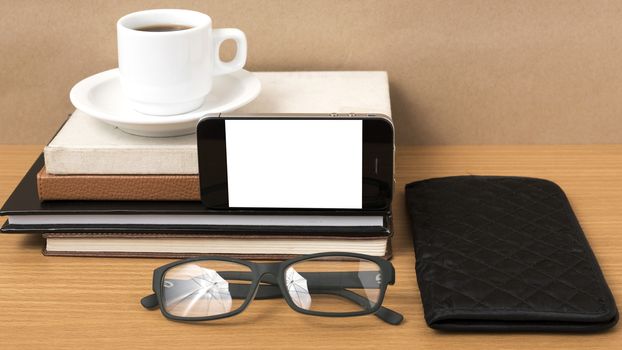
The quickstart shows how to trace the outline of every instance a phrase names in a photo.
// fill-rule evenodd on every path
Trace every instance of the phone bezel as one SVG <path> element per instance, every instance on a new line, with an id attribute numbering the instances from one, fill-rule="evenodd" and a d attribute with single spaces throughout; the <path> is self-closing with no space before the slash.
<path id="1" fill-rule="evenodd" d="M 222 211 L 258 211 L 267 212 L 276 210 L 281 211 L 311 212 L 321 210 L 316 208 L 288 208 L 266 207 L 259 208 L 237 207 L 229 207 L 228 198 L 228 189 L 225 124 L 226 120 L 298 120 L 302 119 L 317 120 L 363 120 L 363 180 L 362 201 L 363 207 L 359 209 L 337 208 L 321 208 L 322 211 L 357 212 L 363 211 L 386 211 L 390 210 L 394 181 L 394 131 L 392 123 L 387 116 L 376 114 L 315 114 L 253 115 L 249 114 L 241 116 L 230 116 L 224 115 L 205 117 L 197 124 L 197 139 L 201 200 L 204 206 L 209 210 Z"/>

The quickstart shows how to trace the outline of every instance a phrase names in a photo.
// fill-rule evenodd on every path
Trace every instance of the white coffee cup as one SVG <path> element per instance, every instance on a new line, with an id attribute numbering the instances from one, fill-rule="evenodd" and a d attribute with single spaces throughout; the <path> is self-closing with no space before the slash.
<path id="1" fill-rule="evenodd" d="M 207 15 L 196 11 L 176 9 L 158 9 L 137 12 L 126 15 L 117 21 L 118 61 L 123 93 L 130 101 L 133 108 L 142 113 L 153 115 L 174 115 L 192 111 L 200 107 L 211 90 L 214 76 L 230 73 L 240 69 L 245 65 L 247 53 L 247 42 L 244 33 L 238 29 L 212 29 L 212 19 Z M 219 52 L 221 43 L 230 38 L 236 42 L 237 50 L 235 58 L 228 62 L 220 61 Z M 162 26 L 166 25 L 188 27 L 188 29 L 165 31 L 148 31 L 145 27 Z"/>

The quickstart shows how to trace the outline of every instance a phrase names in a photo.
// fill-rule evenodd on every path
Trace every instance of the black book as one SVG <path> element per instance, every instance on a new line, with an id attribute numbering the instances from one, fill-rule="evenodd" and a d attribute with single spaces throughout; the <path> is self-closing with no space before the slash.
<path id="1" fill-rule="evenodd" d="M 38 197 L 36 175 L 44 163 L 42 154 L 35 162 L 1 209 L 0 215 L 9 217 L 0 231 L 6 233 L 43 233 L 46 243 L 43 254 L 64 256 L 159 257 L 176 258 L 201 255 L 219 254 L 251 259 L 283 259 L 298 255 L 330 250 L 362 253 L 390 258 L 391 254 L 391 215 L 387 212 L 318 211 L 314 212 L 279 211 L 215 212 L 206 210 L 199 201 L 40 201 Z"/>
<path id="2" fill-rule="evenodd" d="M 0 231 L 7 233 L 37 232 L 48 233 L 54 232 L 71 233 L 132 233 L 149 232 L 190 233 L 225 232 L 229 233 L 268 232 L 272 234 L 289 234 L 295 232 L 302 232 L 313 235 L 324 236 L 329 233 L 337 235 L 371 236 L 390 235 L 390 212 L 354 211 L 350 210 L 286 211 L 250 211 L 220 212 L 209 211 L 198 201 L 40 201 L 38 197 L 36 174 L 44 165 L 43 155 L 40 155 L 1 209 L 0 214 L 9 218 Z"/>

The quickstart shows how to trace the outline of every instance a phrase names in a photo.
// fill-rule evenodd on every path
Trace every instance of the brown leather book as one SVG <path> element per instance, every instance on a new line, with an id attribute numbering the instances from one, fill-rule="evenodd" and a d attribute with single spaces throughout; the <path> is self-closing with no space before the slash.
<path id="1" fill-rule="evenodd" d="M 198 175 L 55 175 L 47 173 L 44 166 L 37 175 L 37 183 L 39 200 L 137 200 L 172 201 L 200 201 L 200 188 Z"/>

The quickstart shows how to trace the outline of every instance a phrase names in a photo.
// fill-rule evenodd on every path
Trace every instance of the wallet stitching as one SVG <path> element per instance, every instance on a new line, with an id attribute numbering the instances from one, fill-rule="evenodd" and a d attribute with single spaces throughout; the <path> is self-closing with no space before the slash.
<path id="1" fill-rule="evenodd" d="M 513 296 L 511 297 L 529 306 L 531 311 L 540 312 L 550 312 L 546 310 L 540 310 L 536 308 L 528 301 L 516 295 L 508 293 L 507 291 L 495 285 L 488 281 L 477 278 L 460 271 L 453 270 L 435 262 L 427 259 L 426 263 L 436 266 L 445 270 L 449 270 L 455 273 L 459 273 L 460 274 L 476 280 L 494 289 L 494 290 L 481 298 L 481 300 L 476 299 L 453 288 L 446 286 L 439 282 L 426 279 L 427 281 L 456 292 L 478 303 L 476 305 L 486 306 L 487 308 L 491 306 L 485 304 L 484 301 L 487 297 L 496 291 L 500 291 L 504 293 Z M 555 299 L 563 304 L 571 307 L 582 313 L 590 313 L 592 312 L 579 310 L 574 306 L 550 294 L 542 289 L 548 287 L 554 280 L 540 288 L 536 288 L 535 291 L 526 298 L 527 299 L 539 293 L 543 293 Z M 446 250 L 468 259 L 485 265 L 485 263 L 468 257 L 455 251 L 450 250 Z M 501 271 L 494 270 L 514 279 L 517 277 L 515 277 Z M 456 310 L 459 308 L 441 307 L 441 309 L 452 309 Z M 519 306 L 514 306 L 515 310 Z M 526 308 L 522 307 L 521 309 L 525 310 Z M 593 312 L 597 314 L 601 312 Z M 467 309 L 466 307 L 461 309 Z"/>
<path id="2" fill-rule="evenodd" d="M 478 300 L 453 288 L 446 286 L 439 282 L 427 279 L 425 280 L 428 282 L 453 291 L 474 301 L 477 302 L 476 306 L 479 305 L 487 308 L 487 310 L 502 310 L 525 311 L 532 311 L 536 313 L 551 312 L 557 312 L 546 309 L 540 309 L 536 308 L 527 301 L 515 295 L 511 294 L 495 285 L 487 281 L 473 277 L 465 273 L 454 270 L 450 271 L 461 274 L 481 282 L 494 289 L 492 292 Z M 484 300 L 491 294 L 495 292 L 494 290 L 497 290 L 512 296 L 512 298 L 524 303 L 530 307 L 529 309 L 522 307 L 515 306 L 504 308 L 492 307 L 484 303 Z M 577 313 L 586 314 L 600 314 L 602 311 L 583 311 L 578 309 L 574 306 L 557 298 L 538 288 L 530 295 L 527 298 L 531 297 L 538 293 L 544 293 L 566 305 L 571 307 L 577 311 Z M 438 307 L 438 311 L 464 310 L 477 311 L 481 311 L 475 308 Z M 450 269 L 435 262 L 427 261 L 426 263 L 448 270 Z M 544 286 L 544 287 L 548 287 L 550 283 Z"/>
<path id="3" fill-rule="evenodd" d="M 523 266 L 533 268 L 536 264 L 527 264 L 513 257 L 517 253 L 520 251 L 527 251 L 525 248 L 513 242 L 505 240 L 499 237 L 493 236 L 495 239 L 514 246 L 518 248 L 518 250 L 509 255 L 504 255 L 505 259 L 509 259 Z M 593 298 L 598 298 L 598 297 L 587 292 L 579 290 L 579 289 L 558 279 L 558 278 L 541 271 L 538 272 L 550 278 L 554 279 L 568 287 L 576 291 L 581 292 Z M 567 267 L 566 265 L 552 258 L 543 255 L 536 252 L 530 251 L 530 253 L 542 258 L 539 262 L 546 261 L 546 260 L 554 262 L 563 267 Z M 580 263 L 586 263 L 591 267 L 591 263 L 582 256 L 571 254 L 571 255 L 580 260 L 573 265 L 573 267 Z M 485 234 L 488 236 L 492 236 L 479 228 L 476 228 L 473 232 L 477 231 Z M 514 230 L 509 226 L 501 224 L 516 233 L 520 233 L 520 230 Z M 555 252 L 559 252 L 560 249 L 552 245 L 546 244 L 551 247 L 556 248 Z M 485 249 L 492 252 L 495 252 L 487 247 L 482 247 L 479 249 Z M 562 274 L 566 273 L 570 270 L 566 268 Z M 475 245 L 475 243 L 462 238 L 464 240 Z M 594 283 L 593 275 L 587 276 L 593 279 L 592 280 Z"/>
<path id="4" fill-rule="evenodd" d="M 571 212 L 567 199 L 565 201 L 563 197 L 558 198 L 564 205 L 558 209 L 551 207 L 543 203 L 537 202 L 528 197 L 530 202 L 542 205 L 551 210 L 547 214 L 526 222 L 519 230 L 502 223 L 491 221 L 486 217 L 482 217 L 484 220 L 501 225 L 524 237 L 525 235 L 521 230 L 528 225 L 534 225 L 531 221 L 536 222 L 541 219 L 546 218 L 557 212 L 566 213 L 565 218 L 572 219 L 567 213 Z M 532 181 L 524 181 L 523 183 L 533 189 L 545 194 L 546 196 L 540 200 L 543 202 L 553 197 L 558 197 L 561 193 L 563 196 L 563 190 L 553 183 L 546 180 L 538 180 L 552 184 L 555 188 L 556 192 L 548 193 L 543 190 L 539 187 L 531 184 Z M 573 234 L 565 234 L 564 237 L 568 237 L 585 251 L 586 242 L 579 242 L 576 237 L 578 233 L 576 226 L 569 226 L 556 220 L 554 222 Z M 578 255 L 570 254 L 582 262 L 586 263 L 592 273 L 587 277 L 591 279 L 592 283 L 596 283 L 595 276 L 595 271 L 592 263 L 585 258 L 585 253 Z M 601 304 L 601 308 L 605 307 L 601 298 L 571 286 L 573 290 L 581 292 L 594 298 Z M 483 179 L 487 184 L 491 184 L 495 187 L 514 192 L 510 189 L 489 179 Z M 501 197 L 500 199 L 506 203 L 518 208 L 529 212 L 529 214 L 534 214 L 534 212 L 522 206 L 515 205 L 514 203 Z M 534 238 L 539 243 L 555 248 L 555 252 L 563 252 L 556 246 L 532 236 L 528 236 L 528 238 Z M 546 256 L 544 258 L 565 267 L 565 264 Z M 557 233 L 542 227 L 537 228 L 549 234 L 555 234 Z M 506 213 L 510 216 L 524 222 L 525 220 L 519 217 L 514 216 L 510 213 Z M 567 268 L 560 276 L 568 272 Z M 541 256 L 543 255 L 532 252 L 531 253 Z M 560 281 L 555 278 L 558 282 L 568 285 Z M 483 233 L 487 232 L 479 229 Z M 554 297 L 555 299 L 560 300 Z"/>
<path id="5" fill-rule="evenodd" d="M 549 199 L 553 197 L 557 197 L 561 194 L 563 194 L 562 189 L 558 187 L 555 189 L 561 193 L 556 193 L 554 192 L 550 194 L 547 193 L 540 188 L 529 183 L 526 185 L 533 189 L 537 190 L 542 193 L 543 193 L 547 196 L 543 198 L 542 197 L 541 202 L 538 202 L 529 198 L 530 202 L 536 204 L 541 205 L 553 211 L 542 217 L 535 219 L 534 221 L 550 216 L 550 214 L 558 212 L 564 212 L 568 213 L 571 209 L 563 198 L 559 198 L 562 203 L 563 201 L 564 207 L 560 208 L 556 208 L 549 206 L 542 201 Z M 569 231 L 577 232 L 576 227 L 570 226 L 564 223 L 555 222 L 561 226 Z M 497 184 L 491 181 L 487 180 L 487 183 L 491 184 L 496 187 L 505 189 L 511 192 L 511 190 L 506 187 L 502 185 Z M 576 236 L 572 235 L 568 237 L 571 238 L 573 242 L 582 246 L 583 242 L 579 242 Z M 516 207 L 512 202 L 505 199 L 501 197 L 501 200 Z M 555 234 L 555 232 L 539 227 L 539 229 L 543 229 L 549 233 Z M 541 243 L 551 246 L 551 244 L 537 240 Z M 518 206 L 518 208 L 528 210 L 524 207 Z M 510 212 L 508 215 L 517 218 L 516 216 L 512 216 Z M 570 216 L 566 214 L 566 218 L 570 218 Z M 530 221 L 528 224 L 532 224 Z M 556 184 L 550 183 L 554 185 Z"/>
<path id="6" fill-rule="evenodd" d="M 480 246 L 475 242 L 469 240 L 455 233 L 437 228 L 432 229 L 442 233 L 449 234 L 461 240 L 478 247 L 477 252 L 484 250 L 498 254 L 504 257 L 504 260 L 509 259 L 527 268 L 533 268 L 534 264 L 529 265 L 512 257 L 515 254 L 520 250 L 524 250 L 524 247 L 520 246 L 515 243 L 493 236 L 496 239 L 505 243 L 513 245 L 519 249 L 511 255 L 502 255 L 484 246 Z M 574 294 L 582 293 L 600 301 L 602 307 L 602 302 L 599 297 L 586 292 L 579 289 L 560 280 L 556 277 L 552 276 L 541 271 L 537 271 L 552 279 L 552 281 L 543 287 L 535 289 L 537 290 L 528 297 L 530 297 L 539 291 L 545 292 L 541 289 L 547 287 L 552 283 L 557 281 L 572 289 L 577 293 Z M 589 262 L 582 257 L 573 255 L 580 260 L 569 268 L 564 264 L 556 260 L 531 251 L 531 253 L 544 259 L 540 260 L 541 261 L 548 260 L 553 261 L 566 269 L 559 275 L 561 276 L 580 263 L 588 263 L 590 266 Z M 466 259 L 480 263 L 491 269 L 494 267 L 490 267 L 483 261 L 481 261 L 456 251 L 450 250 L 445 247 L 441 247 L 441 249 L 455 253 Z M 497 272 L 514 279 L 519 278 L 502 271 L 503 270 L 494 269 Z M 469 233 L 478 232 L 491 236 L 480 228 L 475 227 Z M 565 302 L 550 294 L 546 293 L 548 295 L 562 303 L 562 304 L 570 305 Z M 528 304 L 525 300 L 517 298 L 518 299 Z M 593 275 L 589 277 L 594 281 Z M 502 289 L 498 290 L 508 293 Z M 434 245 L 428 243 L 429 245 L 434 246 Z"/>
<path id="7" fill-rule="evenodd" d="M 550 294 L 542 289 L 550 286 L 553 282 L 557 281 L 576 291 L 574 296 L 579 293 L 585 294 L 593 298 L 598 299 L 598 297 L 586 292 L 580 290 L 559 280 L 555 277 L 538 271 L 552 280 L 549 283 L 539 288 L 535 288 L 535 291 L 525 298 L 524 299 L 517 296 L 511 295 L 515 298 L 532 307 L 532 309 L 536 310 L 526 299 L 528 299 L 536 294 L 536 293 L 541 292 L 574 309 L 576 309 L 576 307 Z M 458 255 L 465 259 L 479 263 L 485 266 L 489 269 L 493 270 L 503 275 L 512 279 L 520 279 L 520 275 L 514 275 L 487 265 L 485 261 L 482 261 L 464 254 L 460 252 L 443 247 L 442 249 Z M 476 243 L 464 238 L 460 237 L 456 234 L 440 229 L 434 229 L 443 233 L 450 234 L 455 237 L 473 245 L 477 245 Z M 509 259 L 527 268 L 533 268 L 533 265 L 523 263 L 514 259 L 509 256 L 504 256 L 504 260 Z M 566 268 L 560 275 L 564 274 L 581 262 L 580 260 L 571 266 Z M 447 270 L 451 269 L 427 259 L 428 262 Z M 499 290 L 507 294 L 510 294 L 502 288 L 493 285 L 495 289 Z M 485 250 L 497 253 L 486 247 L 480 247 L 480 250 Z M 472 277 L 471 277 L 486 284 L 490 284 L 490 282 Z M 476 299 L 470 298 L 485 306 L 487 306 Z M 469 277 L 471 276 L 465 273 L 460 273 Z M 492 292 L 482 298 L 482 300 L 492 293 Z M 450 270 L 454 272 L 460 272 L 455 270 Z M 435 246 L 437 245 L 429 244 L 431 246 Z"/>
<path id="8" fill-rule="evenodd" d="M 569 203 L 569 201 L 563 190 L 556 184 L 547 180 L 539 180 L 540 182 L 548 184 L 555 188 L 550 195 L 539 186 L 535 186 L 534 181 L 522 181 L 525 185 L 546 195 L 545 200 L 556 194 L 563 206 L 562 211 L 567 219 L 573 224 L 569 226 L 563 223 L 560 224 L 556 219 L 555 222 L 571 233 L 564 236 L 571 238 L 574 243 L 582 248 L 582 255 L 577 257 L 587 264 L 591 272 L 590 277 L 593 284 L 597 284 L 600 292 L 604 295 L 603 285 L 603 281 L 596 282 L 597 272 L 593 263 L 588 258 L 587 251 L 591 249 L 583 231 Z M 593 296 L 585 291 L 584 293 L 597 299 L 600 304 L 602 309 L 606 309 L 604 301 L 602 297 Z M 495 187 L 508 188 L 500 184 L 496 184 L 488 179 L 484 180 L 489 184 L 493 184 Z M 544 203 L 538 203 L 552 210 L 555 209 Z M 552 234 L 556 233 L 546 229 L 545 230 Z M 544 243 L 540 239 L 538 242 Z M 535 201 L 529 199 L 532 203 Z"/>
<path id="9" fill-rule="evenodd" d="M 569 226 L 563 222 L 561 223 L 557 220 L 553 221 L 571 234 L 564 234 L 565 237 L 571 238 L 571 241 L 582 248 L 583 254 L 579 255 L 572 254 L 562 250 L 555 246 L 547 242 L 543 242 L 536 238 L 536 239 L 537 243 L 543 244 L 556 249 L 555 251 L 565 252 L 572 255 L 574 258 L 578 259 L 572 266 L 564 270 L 559 276 L 561 277 L 577 265 L 585 262 L 592 273 L 588 277 L 592 282 L 596 282 L 595 270 L 592 261 L 586 259 L 585 247 L 586 245 L 585 237 L 583 237 L 583 242 L 579 242 L 577 225 Z M 600 305 L 600 310 L 604 309 L 604 302 L 602 298 L 593 295 L 562 281 L 557 278 L 553 278 L 548 274 L 537 271 L 541 273 L 551 280 L 543 287 L 536 289 L 528 298 L 535 295 L 539 292 L 542 292 L 565 305 L 570 305 L 574 310 L 576 307 L 571 305 L 557 297 L 553 296 L 542 290 L 544 288 L 557 281 L 572 289 L 575 293 L 567 300 L 571 299 L 580 293 L 587 295 L 597 300 Z M 554 211 L 531 221 L 536 221 L 548 217 L 553 213 L 558 213 L 556 211 L 571 210 L 567 201 L 564 201 L 564 196 L 559 197 L 560 192 L 563 195 L 563 191 L 557 187 L 555 192 L 549 194 L 537 186 L 531 184 L 532 181 L 527 181 L 530 188 L 535 189 L 542 193 L 546 194 L 545 198 L 540 200 L 543 201 L 552 197 L 558 197 L 563 204 L 561 209 L 553 208 L 543 203 L 543 206 Z M 520 249 L 508 256 L 504 256 L 503 260 L 508 259 L 520 264 L 522 267 L 533 268 L 534 264 L 529 265 L 515 259 L 513 255 L 525 248 L 513 242 L 504 240 L 495 236 L 492 237 L 518 248 Z M 542 310 L 537 310 L 531 305 L 523 299 L 493 285 L 492 285 L 494 289 L 510 295 L 514 298 L 530 306 L 533 311 L 539 312 L 560 313 L 556 311 Z M 478 305 L 485 305 L 483 303 L 487 296 L 484 297 L 479 301 L 470 296 L 436 282 L 428 280 L 428 282 L 432 282 L 432 283 L 456 292 L 478 303 Z M 453 310 L 465 310 L 478 311 L 477 309 L 469 308 L 454 308 L 442 307 L 437 310 L 439 312 L 447 312 Z M 510 201 L 500 198 L 502 200 L 506 203 L 532 214 L 534 213 L 524 206 L 517 205 Z M 566 265 L 556 260 L 540 254 L 531 252 L 541 258 L 541 261 L 549 260 L 565 267 Z M 465 258 L 483 265 L 488 268 L 493 269 L 489 266 L 486 263 L 454 251 L 456 253 Z M 505 186 L 496 184 L 491 181 L 485 181 L 489 184 L 493 184 L 496 188 L 511 192 L 515 192 L 514 190 L 510 189 Z M 443 266 L 423 258 L 422 263 L 431 263 L 443 269 L 447 270 L 447 268 Z M 505 310 L 520 311 L 515 308 L 488 308 L 491 310 Z M 504 217 L 507 215 L 524 222 L 526 221 L 507 212 L 502 216 Z M 480 228 L 476 227 L 472 232 L 478 231 L 487 235 L 488 237 L 490 234 Z M 473 245 L 477 245 L 477 244 L 461 237 L 455 233 L 451 233 L 452 235 L 457 236 L 463 240 Z M 517 278 L 513 275 L 494 269 L 496 271 L 508 277 Z M 590 311 L 583 311 L 582 314 L 597 314 L 601 313 L 600 311 L 588 312 Z M 509 227 L 514 232 L 518 232 L 522 236 L 529 235 L 513 228 Z M 452 272 L 458 272 L 470 278 L 475 278 L 465 273 L 451 269 Z M 559 234 L 545 228 L 545 232 L 549 234 Z M 490 251 L 490 248 L 483 246 L 477 251 L 484 250 Z M 522 227 L 533 225 L 531 222 L 527 221 Z M 572 221 L 572 215 L 567 214 L 564 216 Z M 492 221 L 495 224 L 499 224 L 508 227 L 508 226 L 501 223 Z M 479 281 L 489 285 L 490 282 L 479 280 Z M 598 282 L 598 287 L 602 290 L 602 284 Z M 535 201 L 529 197 L 527 197 L 533 204 Z M 485 221 L 492 222 L 488 218 L 484 217 Z M 458 195 L 464 197 L 459 192 Z M 496 291 L 492 291 L 489 295 Z M 438 302 L 434 303 L 438 306 Z M 535 238 L 530 236 L 529 238 Z M 440 248 L 447 250 L 446 248 Z"/>
<path id="10" fill-rule="evenodd" d="M 482 305 L 486 307 L 486 311 L 503 311 L 524 312 L 533 312 L 535 315 L 545 313 L 557 314 L 566 315 L 572 314 L 577 315 L 591 315 L 602 314 L 596 311 L 592 312 L 587 311 L 585 312 L 577 312 L 571 313 L 549 310 L 537 310 L 533 309 L 531 310 L 521 309 L 510 307 L 492 307 L 482 304 Z M 446 314 L 452 311 L 476 311 L 478 312 L 482 310 L 478 309 L 468 308 L 462 307 L 456 307 L 452 308 L 438 308 L 433 312 L 440 314 Z M 426 281 L 432 284 L 438 285 L 444 288 L 450 289 L 474 301 L 478 301 L 467 295 L 453 289 L 447 287 L 437 282 L 428 280 Z"/>
<path id="11" fill-rule="evenodd" d="M 600 301 L 598 296 L 592 294 L 578 288 L 559 279 L 560 278 L 539 270 L 535 270 L 539 273 L 551 279 L 549 283 L 543 287 L 537 288 L 535 292 L 529 295 L 527 298 L 534 296 L 539 291 L 544 292 L 548 295 L 564 304 L 575 307 L 552 295 L 542 289 L 548 287 L 556 281 L 573 290 L 575 293 L 570 299 L 581 293 L 590 296 L 590 297 Z M 559 275 L 562 276 L 581 263 L 590 263 L 582 259 L 578 260 L 570 267 L 560 263 L 553 259 L 549 259 L 545 256 L 534 252 L 529 252 L 543 259 L 533 264 L 526 264 L 513 256 L 520 251 L 528 251 L 524 248 L 519 246 L 521 248 L 513 253 L 505 256 L 501 261 L 508 259 L 529 269 L 534 269 L 537 264 L 543 261 L 554 261 L 566 269 Z M 512 242 L 495 237 L 499 240 L 511 244 Z M 505 274 L 502 270 L 497 272 Z M 486 249 L 490 251 L 490 249 L 483 247 Z"/>

